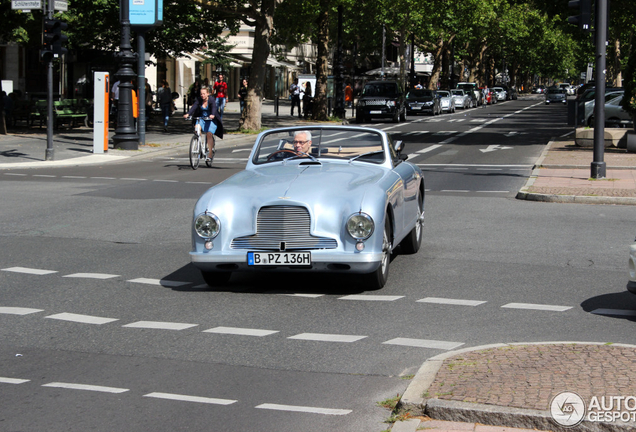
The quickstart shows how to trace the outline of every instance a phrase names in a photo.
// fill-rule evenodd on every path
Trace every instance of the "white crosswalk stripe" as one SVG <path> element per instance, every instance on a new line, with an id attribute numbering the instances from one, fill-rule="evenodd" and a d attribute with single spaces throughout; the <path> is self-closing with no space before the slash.
<path id="1" fill-rule="evenodd" d="M 119 319 L 93 316 L 87 315 L 68 313 L 60 313 L 58 314 L 51 315 L 44 317 L 46 318 L 67 321 L 88 324 L 93 324 L 100 325 L 105 324 L 116 321 Z"/>

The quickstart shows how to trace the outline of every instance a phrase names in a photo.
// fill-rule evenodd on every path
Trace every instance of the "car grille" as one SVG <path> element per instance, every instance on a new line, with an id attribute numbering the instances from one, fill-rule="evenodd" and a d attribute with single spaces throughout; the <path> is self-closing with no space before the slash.
<path id="1" fill-rule="evenodd" d="M 312 236 L 310 232 L 311 218 L 306 208 L 294 206 L 269 206 L 260 208 L 257 219 L 257 234 L 235 238 L 231 244 L 231 248 L 238 249 L 290 250 L 299 249 L 308 250 L 317 249 L 336 249 L 337 241 L 331 238 Z"/>
<path id="2" fill-rule="evenodd" d="M 386 105 L 386 103 L 387 103 L 385 99 L 372 99 L 368 100 L 365 100 L 365 104 L 368 105 Z"/>

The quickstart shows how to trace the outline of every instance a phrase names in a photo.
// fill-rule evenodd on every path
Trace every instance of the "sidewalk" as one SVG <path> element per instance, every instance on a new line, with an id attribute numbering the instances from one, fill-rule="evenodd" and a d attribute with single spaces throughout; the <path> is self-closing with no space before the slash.
<path id="1" fill-rule="evenodd" d="M 10 129 L 8 135 L 0 135 L 0 169 L 31 168 L 54 166 L 69 166 L 89 164 L 98 164 L 120 160 L 132 157 L 151 157 L 166 153 L 173 152 L 175 148 L 188 147 L 192 134 L 191 122 L 183 120 L 183 111 L 176 111 L 169 121 L 168 132 L 163 132 L 163 121 L 159 115 L 152 115 L 146 127 L 146 145 L 140 145 L 138 150 L 121 150 L 113 148 L 112 138 L 116 131 L 111 127 L 109 134 L 110 141 L 108 152 L 101 154 L 93 154 L 93 130 L 85 127 L 63 128 L 55 129 L 53 137 L 53 160 L 45 161 L 47 144 L 46 127 L 41 128 L 37 126 L 28 127 L 23 124 L 17 128 Z M 239 102 L 229 102 L 225 111 L 223 121 L 226 132 L 223 139 L 217 139 L 216 146 L 223 148 L 255 142 L 256 135 L 232 132 L 238 130 L 239 116 Z M 288 101 L 282 101 L 278 111 L 280 115 L 276 116 L 273 101 L 264 101 L 262 107 L 262 126 L 269 128 L 304 124 L 308 122 L 289 115 L 290 107 Z"/>
<path id="2" fill-rule="evenodd" d="M 636 153 L 627 153 L 625 149 L 609 148 L 605 149 L 603 158 L 606 164 L 606 179 L 591 179 L 591 163 L 593 159 L 593 148 L 585 148 L 576 146 L 573 140 L 559 140 L 550 142 L 537 162 L 532 175 L 527 183 L 516 196 L 520 199 L 548 202 L 580 203 L 597 204 L 619 204 L 636 205 Z"/>

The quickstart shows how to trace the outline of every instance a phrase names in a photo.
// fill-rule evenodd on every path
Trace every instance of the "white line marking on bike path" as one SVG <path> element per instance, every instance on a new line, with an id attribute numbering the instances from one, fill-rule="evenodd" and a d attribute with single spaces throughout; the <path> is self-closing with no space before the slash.
<path id="1" fill-rule="evenodd" d="M 30 268 L 20 267 L 12 267 L 10 268 L 6 268 L 1 270 L 4 271 L 20 273 L 36 275 L 45 275 L 50 274 L 57 273 L 57 271 Z"/>
<path id="2" fill-rule="evenodd" d="M 400 296 L 378 295 L 348 295 L 337 299 L 342 300 L 351 300 L 374 301 L 394 301 L 399 299 L 404 298 L 404 296 Z"/>
<path id="3" fill-rule="evenodd" d="M 16 384 L 16 385 L 25 383 L 31 381 L 27 379 L 8 378 L 6 377 L 0 377 L 0 383 L 11 384 Z"/>
<path id="4" fill-rule="evenodd" d="M 60 313 L 58 314 L 51 315 L 44 317 L 47 318 L 75 322 L 87 324 L 92 324 L 101 325 L 116 321 L 119 319 L 78 314 L 68 313 Z"/>
<path id="5" fill-rule="evenodd" d="M 486 303 L 486 301 L 468 300 L 457 299 L 441 298 L 431 297 L 427 297 L 416 301 L 417 302 L 439 304 L 455 305 L 472 306 L 477 306 Z"/>
<path id="6" fill-rule="evenodd" d="M 174 330 L 178 331 L 198 326 L 198 324 L 178 323 L 169 322 L 147 321 L 139 321 L 128 324 L 121 326 L 123 327 L 134 328 L 151 329 Z"/>
<path id="7" fill-rule="evenodd" d="M 114 394 L 123 393 L 129 391 L 129 389 L 121 388 L 109 387 L 93 385 L 80 384 L 59 382 L 52 382 L 41 386 L 45 387 L 62 388 L 66 389 L 79 390 L 83 390 L 100 392 L 111 393 L 116 393 Z"/>
<path id="8" fill-rule="evenodd" d="M 39 312 L 41 312 L 44 310 L 30 308 L 12 307 L 0 307 L 0 314 L 21 315 L 26 315 Z"/>
<path id="9" fill-rule="evenodd" d="M 254 407 L 260 409 L 264 409 L 284 411 L 299 412 L 319 414 L 330 415 L 346 415 L 352 412 L 352 410 L 340 409 L 331 409 L 314 407 L 302 406 L 285 405 L 279 404 L 265 403 Z"/>
<path id="10" fill-rule="evenodd" d="M 237 402 L 237 400 L 222 399 L 205 397 L 193 396 L 177 394 L 166 393 L 158 392 L 153 392 L 142 396 L 145 397 L 163 399 L 178 401 L 192 402 L 201 403 L 221 405 L 229 405 Z"/>
<path id="11" fill-rule="evenodd" d="M 267 330 L 255 329 L 248 328 L 226 327 L 221 326 L 202 331 L 208 333 L 238 335 L 251 336 L 262 337 L 277 333 L 280 331 Z"/>
<path id="12" fill-rule="evenodd" d="M 350 335 L 327 334 L 317 333 L 302 333 L 294 336 L 288 337 L 288 339 L 305 340 L 313 341 L 336 342 L 352 343 L 365 338 L 368 336 Z"/>
<path id="13" fill-rule="evenodd" d="M 573 308 L 569 306 L 547 305 L 539 304 L 517 303 L 509 303 L 500 307 L 505 308 L 519 309 L 534 310 L 557 311 L 561 312 L 566 311 Z"/>
<path id="14" fill-rule="evenodd" d="M 119 277 L 119 275 L 110 274 L 96 273 L 73 273 L 75 274 L 70 274 L 62 276 L 62 277 L 71 278 L 81 278 L 98 279 L 102 279 L 102 280 L 114 278 Z"/>

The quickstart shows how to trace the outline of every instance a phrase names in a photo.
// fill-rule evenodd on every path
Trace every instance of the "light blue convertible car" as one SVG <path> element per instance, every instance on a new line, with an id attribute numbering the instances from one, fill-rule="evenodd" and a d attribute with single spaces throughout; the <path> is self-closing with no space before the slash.
<path id="1" fill-rule="evenodd" d="M 303 127 L 273 129 L 262 133 L 258 136 L 245 169 L 205 192 L 195 205 L 192 223 L 192 263 L 201 270 L 204 279 L 209 286 L 226 285 L 232 272 L 266 270 L 312 272 L 316 271 L 360 274 L 369 290 L 384 287 L 388 277 L 391 255 L 398 252 L 410 254 L 418 252 L 421 243 L 425 193 L 424 178 L 419 167 L 407 161 L 402 141 L 394 141 L 384 131 L 360 127 L 338 126 L 309 126 Z"/>

